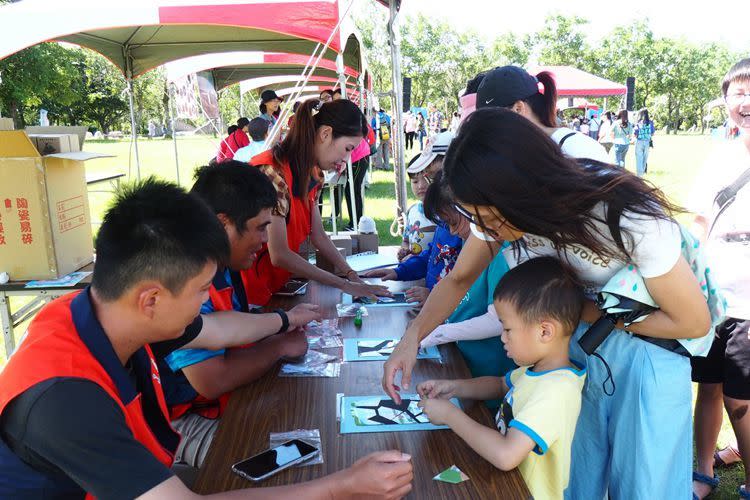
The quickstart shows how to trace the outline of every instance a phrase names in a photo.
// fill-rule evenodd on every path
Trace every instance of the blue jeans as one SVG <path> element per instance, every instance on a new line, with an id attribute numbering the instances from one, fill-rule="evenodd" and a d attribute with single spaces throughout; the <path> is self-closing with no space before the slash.
<path id="1" fill-rule="evenodd" d="M 636 141 L 636 148 L 635 152 L 636 156 L 636 172 L 639 177 L 645 174 L 649 153 L 649 146 L 650 140 L 640 140 L 640 139 Z"/>
<path id="2" fill-rule="evenodd" d="M 624 169 L 625 166 L 625 158 L 629 148 L 629 144 L 614 144 L 616 164 Z"/>

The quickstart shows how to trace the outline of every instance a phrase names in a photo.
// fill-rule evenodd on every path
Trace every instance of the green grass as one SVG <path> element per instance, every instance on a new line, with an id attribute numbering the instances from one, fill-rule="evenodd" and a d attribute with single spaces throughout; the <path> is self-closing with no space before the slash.
<path id="1" fill-rule="evenodd" d="M 699 168 L 703 165 L 712 148 L 712 140 L 707 136 L 688 135 L 670 136 L 659 135 L 654 138 L 655 147 L 651 152 L 647 179 L 663 189 L 673 201 L 684 206 L 687 202 L 692 182 Z M 393 172 L 373 171 L 370 187 L 366 190 L 365 213 L 375 219 L 381 239 L 381 244 L 398 244 L 399 238 L 390 236 L 388 229 L 395 214 L 395 199 L 393 181 Z M 153 174 L 172 180 L 176 180 L 173 146 L 171 140 L 142 140 L 139 144 L 142 176 Z M 183 186 L 191 185 L 194 168 L 206 163 L 214 154 L 218 140 L 202 137 L 185 137 L 178 140 L 181 182 Z M 117 170 L 127 173 L 130 145 L 128 141 L 90 141 L 85 144 L 84 150 L 116 155 L 112 158 L 92 160 L 86 163 L 87 172 L 109 172 Z M 737 498 L 736 492 L 744 477 L 744 470 L 741 464 L 719 471 L 723 485 L 709 498 L 720 499 Z M 90 198 L 93 221 L 100 220 L 111 198 L 111 194 L 91 193 Z M 726 444 L 732 439 L 732 429 L 726 416 L 719 440 L 720 447 Z M 626 168 L 634 171 L 635 159 L 634 148 L 630 148 L 626 161 Z M 0 344 L 0 368 L 4 363 L 5 355 Z M 131 161 L 131 175 L 135 177 L 135 157 Z M 405 155 L 409 158 L 418 151 L 412 150 Z M 23 303 L 14 299 L 14 307 L 19 307 Z M 23 332 L 26 325 L 22 325 L 16 332 Z M 680 216 L 683 221 L 688 220 L 688 216 Z M 329 213 L 325 208 L 324 217 Z"/>

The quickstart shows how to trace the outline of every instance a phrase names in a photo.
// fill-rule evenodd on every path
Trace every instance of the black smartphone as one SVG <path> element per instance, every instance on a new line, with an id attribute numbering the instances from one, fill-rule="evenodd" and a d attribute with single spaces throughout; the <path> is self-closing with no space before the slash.
<path id="1" fill-rule="evenodd" d="M 377 303 L 366 297 L 358 297 L 353 299 L 354 303 L 366 304 L 391 305 L 402 305 L 408 303 L 405 293 L 401 292 L 392 293 L 392 297 L 378 297 Z"/>
<path id="2" fill-rule="evenodd" d="M 305 461 L 317 455 L 320 451 L 315 446 L 298 439 L 293 439 L 233 465 L 232 470 L 239 475 L 247 479 L 254 481 L 260 481 L 284 469 Z"/>

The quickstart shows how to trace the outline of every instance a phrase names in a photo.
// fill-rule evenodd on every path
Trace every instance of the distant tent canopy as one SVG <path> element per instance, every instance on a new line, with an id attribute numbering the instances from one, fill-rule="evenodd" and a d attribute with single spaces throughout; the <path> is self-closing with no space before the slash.
<path id="1" fill-rule="evenodd" d="M 166 65 L 168 80 L 174 81 L 189 74 L 201 71 L 209 71 L 213 74 L 214 84 L 218 90 L 242 81 L 252 79 L 264 77 L 277 77 L 281 75 L 288 75 L 295 81 L 299 80 L 302 71 L 309 60 L 309 56 L 296 54 L 243 51 L 194 56 L 171 62 Z M 311 77 L 311 82 L 319 77 L 329 79 L 334 82 L 338 81 L 338 76 L 336 63 L 322 58 Z M 359 70 L 344 66 L 344 73 L 350 85 L 355 85 L 360 74 Z"/>
<path id="2" fill-rule="evenodd" d="M 527 69 L 528 72 L 534 75 L 544 71 L 548 71 L 553 74 L 557 88 L 558 97 L 576 96 L 597 97 L 601 97 L 619 95 L 623 95 L 627 93 L 627 86 L 617 83 L 570 66 L 532 66 Z"/>

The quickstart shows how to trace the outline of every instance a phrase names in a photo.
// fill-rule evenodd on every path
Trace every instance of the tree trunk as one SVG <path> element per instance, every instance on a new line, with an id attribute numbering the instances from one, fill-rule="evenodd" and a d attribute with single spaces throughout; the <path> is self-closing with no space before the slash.
<path id="1" fill-rule="evenodd" d="M 14 127 L 18 130 L 23 130 L 26 124 L 24 119 L 23 110 L 20 104 L 16 101 L 10 101 L 9 106 L 10 115 L 14 122 Z"/>

